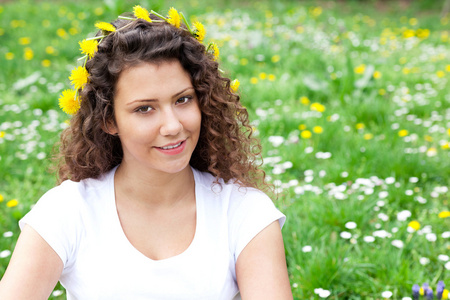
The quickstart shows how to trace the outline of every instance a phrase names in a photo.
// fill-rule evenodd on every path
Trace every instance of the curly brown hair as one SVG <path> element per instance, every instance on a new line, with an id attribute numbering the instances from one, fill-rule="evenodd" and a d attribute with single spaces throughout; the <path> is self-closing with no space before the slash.
<path id="1" fill-rule="evenodd" d="M 199 140 L 190 160 L 190 165 L 198 170 L 208 172 L 216 177 L 216 184 L 221 177 L 226 182 L 233 179 L 242 186 L 266 189 L 265 174 L 260 168 L 261 162 L 261 147 L 258 141 L 252 137 L 252 129 L 249 123 L 247 110 L 241 105 L 239 95 L 230 90 L 230 79 L 222 76 L 213 55 L 207 52 L 204 45 L 199 42 L 185 29 L 175 27 L 165 22 L 149 22 L 142 20 L 128 20 L 118 19 L 112 23 L 117 29 L 123 28 L 104 38 L 94 56 L 86 62 L 86 68 L 89 74 L 89 81 L 80 93 L 81 102 L 79 111 L 72 117 L 69 127 L 63 131 L 59 145 L 58 168 L 59 182 L 68 179 L 79 181 L 86 178 L 95 178 L 121 163 L 123 155 L 120 138 L 104 131 L 108 123 L 114 122 L 114 96 L 116 84 L 122 71 L 144 62 L 157 63 L 176 59 L 189 74 L 198 98 L 202 117 L 201 128 Z M 153 20 L 159 19 L 152 15 Z"/>

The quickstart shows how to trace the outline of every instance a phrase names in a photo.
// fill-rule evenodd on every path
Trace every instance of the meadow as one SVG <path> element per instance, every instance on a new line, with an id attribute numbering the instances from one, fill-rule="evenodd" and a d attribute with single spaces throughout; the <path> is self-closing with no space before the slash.
<path id="1" fill-rule="evenodd" d="M 414 4 L 368 1 L 261 1 L 216 3 L 202 0 L 172 1 L 39 1 L 19 0 L 0 4 L 0 277 L 4 272 L 20 231 L 17 224 L 44 192 L 55 185 L 56 177 L 49 171 L 54 146 L 69 117 L 58 108 L 58 95 L 70 85 L 68 77 L 80 56 L 78 42 L 95 33 L 94 22 L 114 20 L 120 12 L 131 11 L 135 3 L 164 14 L 173 5 L 191 19 L 203 22 L 207 30 L 206 41 L 213 40 L 219 44 L 222 68 L 231 79 L 239 78 L 241 99 L 249 112 L 255 134 L 263 144 L 263 166 L 278 195 L 273 201 L 288 216 L 283 232 L 292 291 L 295 299 L 411 299 L 412 284 L 428 283 L 434 291 L 438 280 L 450 285 L 450 87 L 450 14 L 442 14 L 442 2 L 418 1 Z M 64 289 L 58 285 L 50 299 L 65 299 Z"/>

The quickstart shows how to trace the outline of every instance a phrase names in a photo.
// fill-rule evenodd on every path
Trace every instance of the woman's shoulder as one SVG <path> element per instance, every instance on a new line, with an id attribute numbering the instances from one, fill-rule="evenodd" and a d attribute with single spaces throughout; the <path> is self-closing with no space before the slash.
<path id="1" fill-rule="evenodd" d="M 95 198 L 105 193 L 111 185 L 115 168 L 96 178 L 88 178 L 78 181 L 66 180 L 57 186 L 54 187 L 47 191 L 39 200 L 37 204 L 42 202 L 49 203 L 49 205 L 64 206 L 70 206 L 73 208 L 84 203 L 89 203 L 90 199 Z"/>
<path id="2" fill-rule="evenodd" d="M 259 201 L 266 201 L 273 202 L 263 191 L 252 187 L 247 187 L 240 185 L 237 181 L 232 179 L 226 182 L 220 177 L 216 182 L 216 177 L 209 173 L 200 171 L 193 168 L 195 179 L 195 183 L 200 186 L 204 189 L 213 194 L 219 198 L 223 201 L 226 200 L 231 206 L 238 205 L 244 201 L 248 202 Z"/>

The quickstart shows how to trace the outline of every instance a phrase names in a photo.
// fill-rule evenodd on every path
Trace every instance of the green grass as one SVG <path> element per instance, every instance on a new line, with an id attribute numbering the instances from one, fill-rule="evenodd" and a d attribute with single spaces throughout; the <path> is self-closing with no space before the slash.
<path id="1" fill-rule="evenodd" d="M 307 1 L 259 1 L 218 3 L 193 0 L 188 3 L 159 1 L 153 2 L 140 1 L 142 6 L 163 12 L 173 5 L 189 16 L 205 23 L 208 38 L 217 41 L 220 46 L 222 67 L 231 78 L 240 80 L 242 101 L 248 109 L 257 134 L 263 145 L 264 167 L 279 192 L 276 204 L 288 217 L 283 231 L 292 290 L 296 299 L 319 299 L 314 290 L 320 288 L 330 291 L 329 299 L 381 299 L 382 291 L 391 291 L 393 300 L 408 297 L 414 283 L 430 282 L 434 288 L 439 279 L 450 285 L 450 265 L 438 255 L 450 253 L 450 238 L 441 235 L 450 229 L 450 218 L 438 218 L 440 212 L 449 210 L 450 156 L 450 94 L 448 88 L 450 76 L 450 16 L 441 16 L 442 1 L 417 1 L 406 7 L 386 1 L 311 2 Z M 91 2 L 34 2 L 22 0 L 0 4 L 0 190 L 0 233 L 12 232 L 12 237 L 0 236 L 0 251 L 13 249 L 19 233 L 17 222 L 44 193 L 55 184 L 55 176 L 48 171 L 52 149 L 67 118 L 58 108 L 57 99 L 62 89 L 69 88 L 68 74 L 80 56 L 77 42 L 93 34 L 95 21 L 112 21 L 121 11 L 130 11 L 134 3 L 129 1 Z M 408 223 L 415 219 L 422 225 L 418 232 L 407 232 Z M 365 237 L 373 237 L 382 230 L 389 236 L 366 243 Z M 4 272 L 10 258 L 6 254 L 0 260 L 0 275 Z M 407 210 L 412 215 L 405 220 L 398 219 L 398 213 Z M 316 102 L 324 106 L 323 112 L 314 111 L 311 105 Z M 31 60 L 23 58 L 28 47 L 34 52 Z M 356 222 L 356 229 L 346 229 L 347 222 Z M 12 199 L 18 199 L 18 206 L 7 207 Z M 402 241 L 403 248 L 393 246 L 392 241 Z M 302 138 L 306 130 L 312 133 L 310 138 Z M 274 143 L 274 136 L 283 137 L 280 143 Z M 436 241 L 429 241 L 430 233 L 436 234 Z M 350 232 L 351 238 L 343 238 L 342 232 Z M 24 79 L 34 79 L 24 85 Z M 424 257 L 430 262 L 423 265 Z M 63 299 L 63 295 L 50 298 Z"/>

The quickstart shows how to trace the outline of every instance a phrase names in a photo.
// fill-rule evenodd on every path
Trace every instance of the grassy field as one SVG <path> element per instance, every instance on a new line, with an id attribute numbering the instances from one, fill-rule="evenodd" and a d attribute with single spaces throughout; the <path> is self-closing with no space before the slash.
<path id="1" fill-rule="evenodd" d="M 240 79 L 242 100 L 249 111 L 255 131 L 263 145 L 264 167 L 279 193 L 276 204 L 288 217 L 283 231 L 290 277 L 294 299 L 409 299 L 413 283 L 429 283 L 434 290 L 439 279 L 450 285 L 450 205 L 449 201 L 450 169 L 450 15 L 442 15 L 442 1 L 416 1 L 414 6 L 395 2 L 338 2 L 266 1 L 215 3 L 198 0 L 145 2 L 113 1 L 76 1 L 35 2 L 19 0 L 0 4 L 0 275 L 4 273 L 19 233 L 17 222 L 44 193 L 55 184 L 55 176 L 47 171 L 53 147 L 68 117 L 58 109 L 57 99 L 60 92 L 69 87 L 68 75 L 80 56 L 77 42 L 93 34 L 95 21 L 108 21 L 137 4 L 165 13 L 172 4 L 192 19 L 201 20 L 206 26 L 208 39 L 216 40 L 220 47 L 222 67 L 231 78 Z M 51 299 L 65 299 L 63 289 L 58 286 Z"/>

